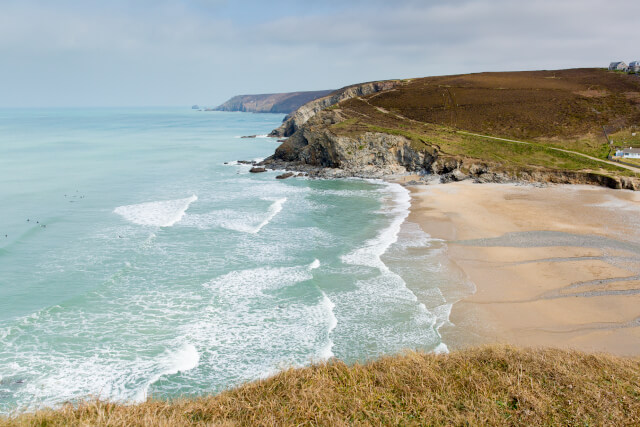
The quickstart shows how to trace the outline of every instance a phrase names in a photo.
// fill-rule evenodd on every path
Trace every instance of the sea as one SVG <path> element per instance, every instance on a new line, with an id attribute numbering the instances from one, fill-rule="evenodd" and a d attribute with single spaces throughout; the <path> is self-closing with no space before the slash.
<path id="1" fill-rule="evenodd" d="M 303 366 L 338 358 L 348 363 L 363 362 L 405 350 L 448 351 L 439 329 L 448 324 L 452 300 L 445 294 L 451 279 L 442 262 L 443 242 L 433 239 L 409 221 L 410 191 L 397 184 L 361 179 L 321 180 L 304 177 L 276 180 L 277 171 L 255 174 L 236 160 L 259 160 L 273 153 L 279 142 L 264 135 L 281 123 L 284 115 L 197 111 L 186 108 L 95 108 L 91 109 L 0 109 L 0 414 L 11 414 L 95 398 L 125 403 L 213 394 L 246 382 L 266 378 L 286 368 Z"/>

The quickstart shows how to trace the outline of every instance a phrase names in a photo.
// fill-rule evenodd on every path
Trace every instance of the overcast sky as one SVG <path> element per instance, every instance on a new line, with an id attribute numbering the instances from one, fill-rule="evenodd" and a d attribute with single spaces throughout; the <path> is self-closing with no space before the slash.
<path id="1" fill-rule="evenodd" d="M 363 81 L 485 71 L 545 69 L 607 66 L 611 60 L 640 60 L 640 0 L 385 0 L 285 0 L 279 1 L 255 0 L 0 0 L 0 107 L 79 106 L 141 106 L 216 105 L 237 94 L 329 89 Z"/>

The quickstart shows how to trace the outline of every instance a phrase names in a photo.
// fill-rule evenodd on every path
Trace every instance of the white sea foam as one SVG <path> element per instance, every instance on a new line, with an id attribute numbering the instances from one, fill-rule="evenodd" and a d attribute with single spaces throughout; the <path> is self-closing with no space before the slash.
<path id="1" fill-rule="evenodd" d="M 316 259 L 309 265 L 309 269 L 311 270 L 316 269 L 320 267 L 320 261 L 317 259 Z"/>
<path id="2" fill-rule="evenodd" d="M 139 204 L 122 206 L 116 208 L 114 212 L 130 222 L 140 225 L 163 227 L 170 227 L 180 221 L 191 204 L 198 199 L 196 195 L 192 195 L 191 197 L 180 199 L 164 201 L 148 202 Z"/>
<path id="3" fill-rule="evenodd" d="M 219 223 L 221 227 L 228 229 L 253 234 L 257 234 L 268 224 L 282 211 L 284 203 L 288 200 L 285 196 L 284 198 L 275 199 L 262 199 L 265 200 L 271 200 L 273 202 L 268 209 L 266 216 L 261 222 L 256 225 L 255 220 L 255 216 L 249 215 L 243 215 L 239 212 L 235 212 L 232 218 L 227 218 Z"/>
<path id="4" fill-rule="evenodd" d="M 449 350 L 446 344 L 442 342 L 441 341 L 432 352 L 436 354 L 444 354 L 449 353 Z"/>
<path id="5" fill-rule="evenodd" d="M 303 281 L 312 279 L 313 277 L 307 266 L 299 267 L 261 268 L 233 271 L 216 278 L 204 284 L 205 287 L 216 291 L 222 299 L 230 298 L 229 302 L 233 305 L 234 302 L 238 302 L 238 298 L 247 298 L 260 295 L 267 290 L 276 289 Z"/>
<path id="6" fill-rule="evenodd" d="M 334 344 L 333 342 L 330 338 L 319 350 L 317 356 L 321 361 L 325 361 L 330 359 L 335 356 L 332 350 Z"/>
<path id="7" fill-rule="evenodd" d="M 447 324 L 451 325 L 450 319 L 450 315 L 452 307 L 451 303 L 443 304 L 432 309 L 432 313 L 436 316 L 436 322 L 435 327 L 438 331 L 443 325 Z"/>
<path id="8" fill-rule="evenodd" d="M 284 202 L 285 203 L 288 198 L 281 198 L 276 200 L 269 208 L 268 214 L 267 218 L 263 221 L 256 227 L 252 233 L 256 234 L 274 218 L 278 213 L 282 211 Z"/>
<path id="9" fill-rule="evenodd" d="M 424 232 L 418 224 L 410 222 L 404 222 L 399 232 L 397 241 L 393 245 L 399 249 L 416 248 L 426 248 L 431 247 L 434 242 L 445 242 L 441 239 L 433 238 L 429 234 Z"/>
<path id="10" fill-rule="evenodd" d="M 438 307 L 438 313 L 433 313 L 422 303 L 418 299 L 416 295 L 407 285 L 403 278 L 389 269 L 382 260 L 382 256 L 393 246 L 395 251 L 402 251 L 412 247 L 428 246 L 433 239 L 416 225 L 406 224 L 410 206 L 410 194 L 408 190 L 397 184 L 388 184 L 384 190 L 388 194 L 391 190 L 392 200 L 385 203 L 380 212 L 391 216 L 390 223 L 375 237 L 365 242 L 363 246 L 341 257 L 344 263 L 355 265 L 361 265 L 377 268 L 381 273 L 377 277 L 357 282 L 358 289 L 353 296 L 349 295 L 349 300 L 354 299 L 361 304 L 370 300 L 371 308 L 363 307 L 367 316 L 372 315 L 366 312 L 378 312 L 377 316 L 394 316 L 393 312 L 377 306 L 381 301 L 389 301 L 389 305 L 398 308 L 404 306 L 406 310 L 412 310 L 411 322 L 407 324 L 408 329 L 404 334 L 404 341 L 427 343 L 433 340 L 442 340 L 437 330 L 448 320 L 448 313 L 445 307 Z M 397 248 L 394 244 L 398 243 L 403 225 L 405 225 L 405 234 L 414 234 L 411 236 L 404 236 Z M 442 344 L 436 348 L 440 351 L 446 351 L 446 344 Z M 391 340 L 384 345 L 392 345 Z M 363 330 L 358 332 L 364 335 Z"/>
<path id="11" fill-rule="evenodd" d="M 330 337 L 331 332 L 334 330 L 338 323 L 338 321 L 334 313 L 335 305 L 331 299 L 327 296 L 325 292 L 322 292 L 322 299 L 320 303 L 320 306 L 328 322 L 327 327 L 327 340 L 323 346 L 318 350 L 318 357 L 322 360 L 328 360 L 334 356 L 332 349 L 334 345 L 333 341 Z"/>
<path id="12" fill-rule="evenodd" d="M 409 214 L 410 202 L 410 194 L 407 189 L 398 184 L 387 184 L 387 189 L 392 193 L 394 200 L 389 212 L 393 215 L 391 222 L 388 227 L 381 231 L 376 237 L 365 242 L 364 246 L 355 250 L 348 254 L 341 257 L 342 261 L 348 264 L 357 265 L 362 265 L 377 268 L 382 272 L 389 272 L 388 267 L 382 262 L 381 257 L 391 245 L 397 241 L 401 226 Z"/>
<path id="13" fill-rule="evenodd" d="M 609 196 L 608 200 L 600 203 L 588 205 L 594 207 L 599 207 L 618 211 L 622 210 L 627 211 L 636 211 L 640 212 L 640 201 L 625 200 L 617 197 Z"/>
<path id="14" fill-rule="evenodd" d="M 281 198 L 261 198 L 263 200 L 272 202 L 266 212 L 245 212 L 237 210 L 224 209 L 210 212 L 206 214 L 201 214 L 187 215 L 181 223 L 181 226 L 196 227 L 202 229 L 209 229 L 213 227 L 220 227 L 230 230 L 252 234 L 257 234 L 277 216 L 282 211 L 284 203 L 288 200 L 285 196 Z"/>
<path id="15" fill-rule="evenodd" d="M 137 393 L 133 399 L 136 402 L 142 402 L 146 400 L 148 396 L 148 391 L 150 386 L 164 376 L 168 375 L 172 375 L 193 369 L 197 367 L 200 360 L 200 356 L 196 348 L 191 344 L 187 343 L 177 350 L 167 352 L 159 362 L 159 372 L 155 373 Z"/>
<path id="16" fill-rule="evenodd" d="M 332 357 L 333 342 L 330 335 L 337 325 L 337 319 L 333 312 L 334 304 L 324 292 L 318 301 L 311 304 L 286 296 L 301 282 L 313 279 L 312 268 L 319 266 L 319 261 L 315 260 L 311 263 L 290 267 L 270 267 L 236 271 L 218 277 L 203 285 L 211 294 L 217 304 L 204 312 L 204 317 L 188 327 L 188 336 L 206 348 L 216 348 L 216 358 L 221 375 L 233 377 L 239 382 L 271 376 L 280 369 L 296 366 L 302 366 L 310 361 L 325 360 Z M 298 289 L 312 292 L 310 284 Z"/>
<path id="17" fill-rule="evenodd" d="M 338 323 L 338 321 L 334 313 L 335 304 L 331 301 L 327 295 L 323 291 L 323 298 L 321 304 L 325 311 L 328 315 L 329 322 L 328 327 L 328 333 L 330 333 L 334 330 Z"/>

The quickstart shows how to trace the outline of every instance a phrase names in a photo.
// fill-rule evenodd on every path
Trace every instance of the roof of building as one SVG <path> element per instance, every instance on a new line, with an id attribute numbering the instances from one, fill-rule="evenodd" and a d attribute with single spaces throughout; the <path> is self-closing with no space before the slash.
<path id="1" fill-rule="evenodd" d="M 640 154 L 640 148 L 633 148 L 629 147 L 631 148 L 625 148 L 621 150 L 617 150 L 620 151 L 621 151 L 624 153 L 636 153 Z"/>

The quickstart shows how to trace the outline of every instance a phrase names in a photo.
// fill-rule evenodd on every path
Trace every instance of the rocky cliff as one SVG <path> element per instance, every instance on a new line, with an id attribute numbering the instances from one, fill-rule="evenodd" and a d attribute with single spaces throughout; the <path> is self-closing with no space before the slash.
<path id="1" fill-rule="evenodd" d="M 640 174 L 593 158 L 601 155 L 606 160 L 607 140 L 593 130 L 599 125 L 593 118 L 615 122 L 620 126 L 632 126 L 637 122 L 640 105 L 628 94 L 640 91 L 640 84 L 624 76 L 610 75 L 599 70 L 559 70 L 552 73 L 553 79 L 563 79 L 561 85 L 547 76 L 550 72 L 490 74 L 484 75 L 456 76 L 445 85 L 426 79 L 369 83 L 349 87 L 304 105 L 286 119 L 282 126 L 271 133 L 276 136 L 289 136 L 264 163 L 267 168 L 296 170 L 320 177 L 385 177 L 413 174 L 412 181 L 439 180 L 443 182 L 471 179 L 481 182 L 524 182 L 590 184 L 636 190 L 640 190 Z M 473 132 L 473 125 L 484 126 L 491 116 L 491 128 L 502 126 L 499 133 L 486 137 L 452 125 L 456 120 Z M 527 142 L 509 140 L 506 131 L 542 135 Z M 544 128 L 545 118 L 529 110 L 555 108 L 552 124 Z M 597 83 L 602 92 L 595 96 L 586 89 Z M 506 94 L 510 85 L 515 93 Z M 505 118 L 502 122 L 491 115 Z M 511 102 L 517 96 L 519 102 Z"/>
<path id="2" fill-rule="evenodd" d="M 323 97 L 333 92 L 332 90 L 324 90 L 322 91 L 315 91 L 269 94 L 243 95 L 235 96 L 214 109 L 216 111 L 234 111 L 264 113 L 277 113 L 288 114 L 294 111 L 303 105 L 318 98 Z"/>
<path id="3" fill-rule="evenodd" d="M 275 137 L 287 137 L 292 135 L 310 118 L 319 112 L 342 101 L 356 97 L 365 96 L 392 89 L 401 83 L 398 81 L 382 81 L 378 82 L 372 82 L 349 86 L 338 90 L 328 95 L 305 104 L 284 119 L 283 124 L 275 130 L 271 132 L 270 136 Z"/>
<path id="4" fill-rule="evenodd" d="M 440 151 L 437 146 L 416 142 L 404 136 L 378 132 L 366 132 L 352 136 L 340 135 L 332 131 L 332 126 L 340 126 L 344 119 L 338 111 L 320 111 L 277 148 L 274 154 L 261 163 L 268 168 L 293 170 L 306 173 L 313 177 L 328 178 L 358 177 L 367 178 L 396 178 L 403 175 L 414 174 L 413 183 L 434 181 L 447 182 L 471 179 L 477 182 L 517 182 L 597 185 L 617 189 L 640 190 L 640 178 L 627 176 L 614 176 L 592 171 L 556 170 L 537 166 L 518 167 L 461 156 L 452 156 Z"/>

